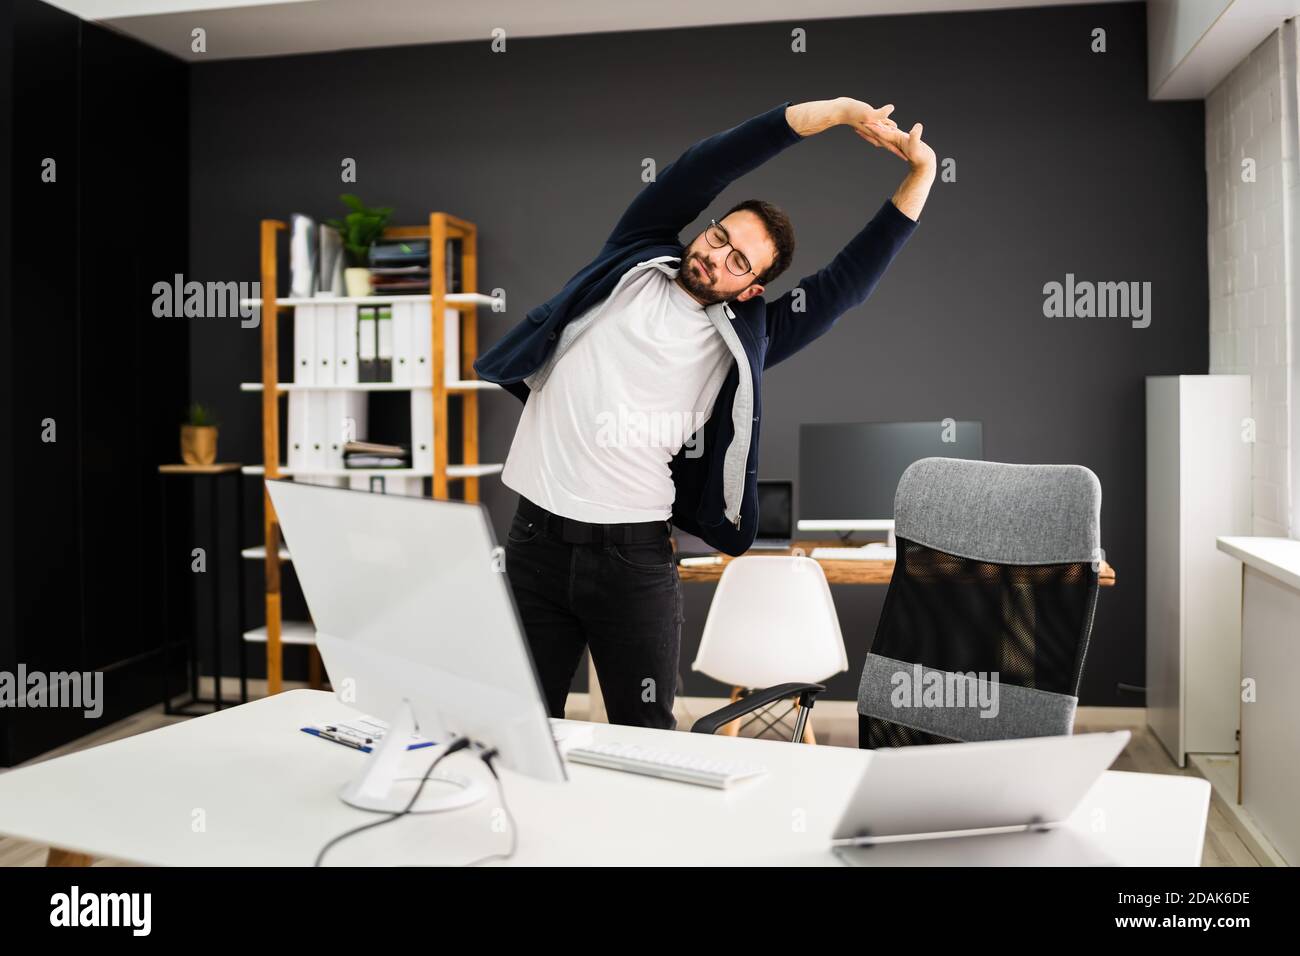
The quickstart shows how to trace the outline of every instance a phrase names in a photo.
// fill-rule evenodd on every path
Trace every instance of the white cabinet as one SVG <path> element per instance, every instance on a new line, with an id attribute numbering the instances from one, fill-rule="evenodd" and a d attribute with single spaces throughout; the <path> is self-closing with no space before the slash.
<path id="1" fill-rule="evenodd" d="M 1250 377 L 1235 375 L 1148 376 L 1146 395 L 1147 520 L 1146 707 L 1148 724 L 1180 767 L 1189 753 L 1236 753 L 1240 711 L 1241 575 L 1237 562 L 1217 549 L 1216 540 L 1221 535 L 1249 535 L 1251 526 Z"/>

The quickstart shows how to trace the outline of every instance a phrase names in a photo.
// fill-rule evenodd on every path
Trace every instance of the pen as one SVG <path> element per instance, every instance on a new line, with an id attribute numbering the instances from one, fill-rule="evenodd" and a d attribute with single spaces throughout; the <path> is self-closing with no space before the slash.
<path id="1" fill-rule="evenodd" d="M 322 732 L 322 736 L 340 743 L 359 749 L 372 743 L 371 739 L 363 739 L 353 736 L 342 731 L 335 727 L 328 727 Z"/>

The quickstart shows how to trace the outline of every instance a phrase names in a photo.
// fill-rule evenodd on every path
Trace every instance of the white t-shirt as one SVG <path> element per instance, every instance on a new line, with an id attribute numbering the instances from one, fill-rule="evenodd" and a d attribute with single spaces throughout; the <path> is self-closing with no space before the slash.
<path id="1" fill-rule="evenodd" d="M 658 263 L 628 276 L 608 300 L 592 307 L 603 310 L 558 359 L 542 387 L 532 392 L 524 407 L 501 478 L 504 484 L 553 513 L 595 524 L 662 520 L 670 518 L 675 492 L 668 463 L 707 420 L 734 358 L 702 306 L 675 282 L 676 268 Z M 686 454 L 703 454 L 703 448 L 691 448 Z"/>

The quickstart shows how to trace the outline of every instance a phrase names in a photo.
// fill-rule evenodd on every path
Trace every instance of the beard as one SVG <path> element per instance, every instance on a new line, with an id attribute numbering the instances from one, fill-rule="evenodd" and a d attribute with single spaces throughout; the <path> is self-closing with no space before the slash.
<path id="1" fill-rule="evenodd" d="M 687 251 L 681 258 L 678 279 L 683 288 L 703 303 L 712 304 L 724 301 L 729 297 L 715 290 L 708 280 L 699 276 L 691 267 L 690 263 L 695 257 Z M 707 273 L 707 268 L 702 261 L 701 265 L 705 267 Z"/>

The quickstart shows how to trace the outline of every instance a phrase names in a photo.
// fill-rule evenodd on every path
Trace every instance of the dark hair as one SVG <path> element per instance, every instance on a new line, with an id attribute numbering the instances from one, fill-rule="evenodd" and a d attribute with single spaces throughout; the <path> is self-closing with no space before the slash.
<path id="1" fill-rule="evenodd" d="M 739 203 L 732 207 L 724 216 L 740 211 L 749 211 L 760 218 L 776 250 L 776 255 L 772 264 L 753 281 L 764 286 L 779 277 L 791 265 L 795 247 L 793 226 L 787 215 L 776 205 L 762 200 L 750 199 Z"/>

